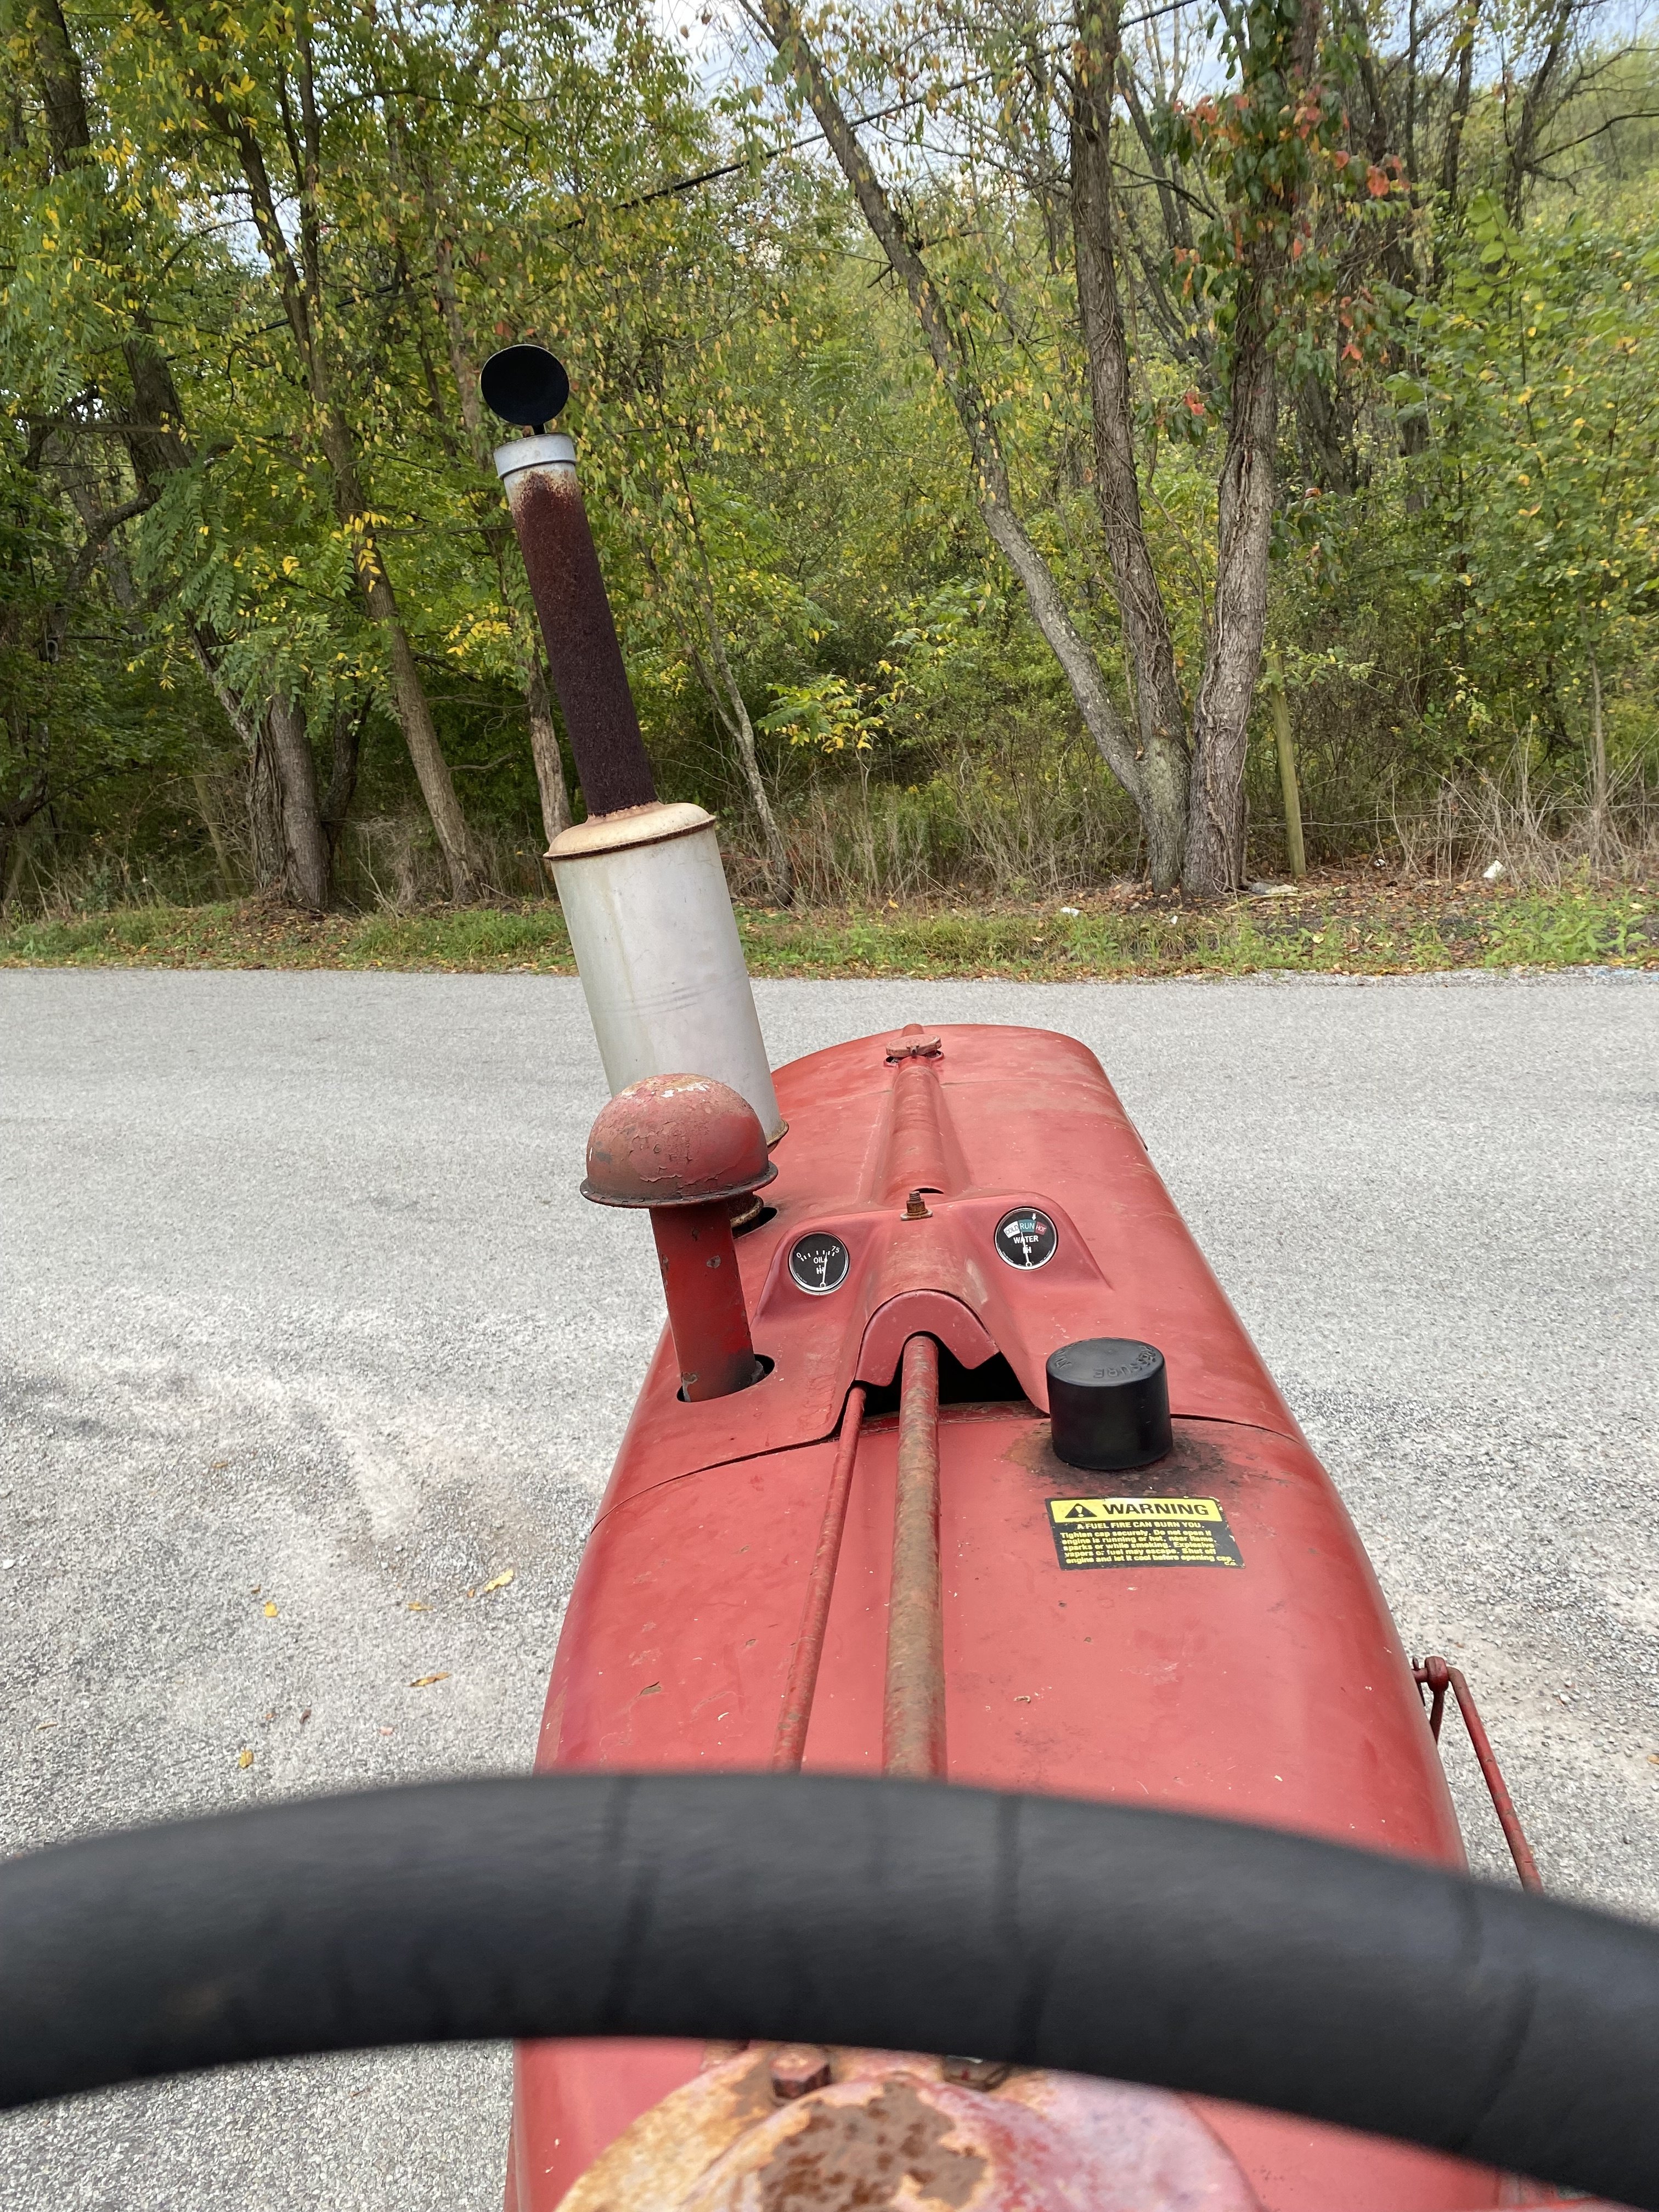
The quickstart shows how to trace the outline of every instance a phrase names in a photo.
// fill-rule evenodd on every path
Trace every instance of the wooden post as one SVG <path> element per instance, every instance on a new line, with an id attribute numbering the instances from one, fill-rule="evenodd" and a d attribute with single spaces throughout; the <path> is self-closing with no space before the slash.
<path id="1" fill-rule="evenodd" d="M 1285 817 L 1287 846 L 1291 874 L 1297 880 L 1306 876 L 1306 862 L 1293 739 L 1280 656 L 1275 648 L 1267 654 L 1268 697 L 1277 747 Z"/>

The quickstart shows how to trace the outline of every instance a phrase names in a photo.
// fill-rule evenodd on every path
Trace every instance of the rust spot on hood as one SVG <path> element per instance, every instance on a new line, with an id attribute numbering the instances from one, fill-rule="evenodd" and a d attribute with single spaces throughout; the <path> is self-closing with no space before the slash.
<path id="1" fill-rule="evenodd" d="M 770 2077 L 782 2047 L 759 2045 L 716 2064 L 636 2119 L 563 2197 L 558 2212 L 1263 2212 L 1235 2160 L 1185 2101 L 1165 2092 L 1018 2068 L 996 2087 L 972 2087 L 941 2077 L 941 2061 L 921 2055 L 841 2049 L 829 2052 L 833 2079 L 825 2087 L 780 2104 Z"/>
<path id="2" fill-rule="evenodd" d="M 977 2151 L 952 2148 L 946 2139 L 954 2132 L 951 2118 L 920 2096 L 915 2082 L 901 2075 L 889 2078 L 872 2098 L 861 2102 L 815 2104 L 802 2127 L 792 2132 L 756 2176 L 763 2212 L 808 2212 L 808 2208 L 835 2208 L 836 2212 L 877 2212 L 877 2208 L 927 2203 L 957 2209 L 966 2206 L 987 2172 L 988 2159 Z"/>

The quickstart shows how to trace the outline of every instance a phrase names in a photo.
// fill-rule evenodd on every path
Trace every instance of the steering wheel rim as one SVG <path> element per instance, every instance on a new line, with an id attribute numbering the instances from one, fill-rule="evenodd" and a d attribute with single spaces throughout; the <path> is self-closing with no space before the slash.
<path id="1" fill-rule="evenodd" d="M 1659 2212 L 1659 1931 L 1584 1908 L 1308 1838 L 1152 1809 L 859 1778 L 589 1773 L 461 1780 L 304 1801 L 56 1845 L 0 1865 L 0 2107 L 165 2073 L 301 2053 L 459 2039 L 629 2035 L 948 2050 L 1218 2096 L 1404 2140 Z"/>

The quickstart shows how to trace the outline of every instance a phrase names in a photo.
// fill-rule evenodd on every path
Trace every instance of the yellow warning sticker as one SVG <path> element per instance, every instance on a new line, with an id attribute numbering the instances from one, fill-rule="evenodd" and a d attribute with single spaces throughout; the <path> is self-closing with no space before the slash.
<path id="1" fill-rule="evenodd" d="M 1244 1564 L 1219 1504 L 1211 1498 L 1052 1498 L 1046 1501 L 1060 1565 L 1064 1569 L 1179 1565 L 1240 1567 Z"/>

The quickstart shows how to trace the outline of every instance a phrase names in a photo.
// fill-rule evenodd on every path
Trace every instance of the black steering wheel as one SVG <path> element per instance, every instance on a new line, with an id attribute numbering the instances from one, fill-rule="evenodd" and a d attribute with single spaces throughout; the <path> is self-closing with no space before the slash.
<path id="1" fill-rule="evenodd" d="M 283 2055 L 456 2039 L 636 2035 L 952 2051 L 1202 2093 L 1389 2136 L 1659 2212 L 1659 1930 L 1431 1868 L 1296 1836 L 1151 1810 L 912 1783 L 837 1778 L 585 1774 L 453 1782 L 303 1802 L 55 1846 L 0 1865 L 0 2104 L 9 2106 L 148 2075 Z"/>

